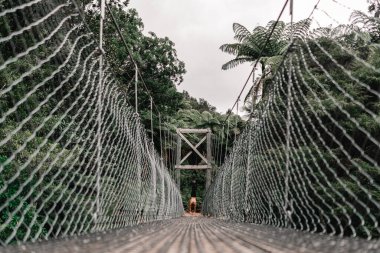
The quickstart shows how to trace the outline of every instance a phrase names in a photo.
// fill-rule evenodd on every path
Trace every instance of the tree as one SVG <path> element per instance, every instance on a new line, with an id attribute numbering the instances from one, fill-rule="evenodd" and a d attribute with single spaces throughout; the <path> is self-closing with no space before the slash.
<path id="1" fill-rule="evenodd" d="M 176 86 L 180 84 L 183 80 L 183 75 L 186 73 L 184 61 L 179 60 L 175 49 L 175 45 L 168 37 L 160 38 L 154 32 L 150 32 L 146 35 L 143 33 L 144 29 L 144 25 L 136 10 L 122 8 L 126 4 L 118 3 L 110 4 L 110 11 L 107 12 L 104 30 L 105 47 L 107 62 L 116 76 L 121 87 L 125 92 L 130 105 L 135 106 L 135 91 L 134 87 L 135 77 L 135 63 L 139 70 L 137 95 L 138 103 L 138 111 L 147 130 L 150 134 L 151 118 L 150 101 L 152 97 L 154 103 L 153 116 L 154 136 L 159 136 L 159 112 L 162 120 L 173 115 L 184 106 L 183 101 L 183 95 L 176 90 Z M 91 29 L 97 34 L 99 27 L 98 26 L 99 16 L 98 7 L 96 4 L 93 9 L 88 9 L 87 14 Z M 123 43 L 113 22 L 112 15 L 115 19 L 127 45 Z"/>
<path id="2" fill-rule="evenodd" d="M 306 20 L 302 20 L 292 25 L 282 22 L 270 21 L 265 27 L 261 26 L 255 27 L 252 32 L 242 25 L 237 23 L 233 23 L 233 30 L 235 34 L 234 38 L 237 42 L 223 45 L 219 48 L 224 52 L 235 56 L 235 58 L 229 61 L 222 66 L 222 70 L 227 70 L 243 63 L 250 62 L 254 64 L 258 61 L 258 66 L 262 69 L 258 72 L 262 75 L 259 79 L 253 78 L 253 86 L 248 94 L 252 94 L 252 99 L 251 106 L 255 106 L 260 100 L 262 96 L 263 86 L 266 77 L 270 75 L 273 69 L 281 62 L 282 58 L 281 56 L 288 50 L 291 33 L 294 39 L 301 39 L 307 34 L 311 20 L 307 19 Z M 251 97 L 248 95 L 245 100 L 245 103 Z"/>
<path id="3" fill-rule="evenodd" d="M 211 128 L 213 135 L 214 145 L 219 147 L 212 150 L 219 152 L 217 156 L 214 152 L 214 162 L 215 172 L 217 171 L 217 167 L 222 163 L 227 152 L 232 148 L 234 138 L 240 133 L 240 129 L 244 128 L 244 121 L 237 115 L 232 114 L 227 122 L 225 122 L 227 115 L 216 112 L 216 108 L 208 103 L 204 98 L 197 99 L 190 96 L 188 92 L 184 91 L 183 109 L 178 110 L 178 112 L 169 118 L 169 122 L 166 122 L 164 129 L 168 130 L 174 133 L 177 128 Z M 187 201 L 190 197 L 191 189 L 191 181 L 194 180 L 197 182 L 197 210 L 202 206 L 202 201 L 205 191 L 205 171 L 200 170 L 194 171 L 189 171 L 185 170 L 181 172 L 181 192 L 184 206 L 187 207 Z M 192 155 L 186 160 L 193 164 L 197 164 L 201 162 L 197 155 Z M 165 147 L 164 154 L 171 153 L 176 148 L 175 143 L 172 146 L 168 145 Z M 200 137 L 196 135 L 187 136 L 194 144 L 200 141 Z M 182 157 L 191 150 L 187 145 L 182 145 Z M 206 146 L 202 146 L 199 148 L 205 150 Z"/>
<path id="4" fill-rule="evenodd" d="M 368 0 L 366 1 L 370 4 L 368 8 L 368 11 L 376 17 L 379 18 L 380 16 L 380 1 L 378 0 Z"/>
<path id="5" fill-rule="evenodd" d="M 359 30 L 359 33 L 364 34 L 368 38 L 366 42 L 371 43 L 379 42 L 380 40 L 380 22 L 378 17 L 373 17 L 368 15 L 363 12 L 359 11 L 354 11 L 351 16 L 352 22 L 354 26 L 355 24 L 356 30 Z M 353 28 L 350 33 L 355 32 L 355 34 L 358 34 Z M 380 13 L 380 8 L 379 11 Z"/>

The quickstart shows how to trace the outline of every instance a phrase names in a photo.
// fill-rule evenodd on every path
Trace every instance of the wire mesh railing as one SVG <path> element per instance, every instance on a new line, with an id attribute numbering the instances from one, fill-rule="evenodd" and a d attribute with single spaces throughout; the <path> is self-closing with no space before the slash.
<path id="1" fill-rule="evenodd" d="M 380 23 L 379 19 L 358 11 L 352 11 L 351 24 L 347 25 L 340 24 L 336 27 L 319 27 L 319 23 L 312 19 L 305 35 L 296 37 L 283 61 L 277 68 L 261 79 L 264 89 L 260 102 L 256 104 L 250 119 L 243 133 L 235 140 L 234 147 L 225 161 L 206 195 L 203 212 L 220 218 L 269 225 L 277 227 L 287 227 L 309 232 L 354 237 L 379 238 L 380 182 L 380 54 L 379 45 Z M 345 8 L 350 8 L 334 0 L 332 2 Z M 320 12 L 330 16 L 326 10 L 316 8 Z"/>
<path id="2" fill-rule="evenodd" d="M 5 0 L 0 3 L 0 239 L 2 245 L 102 231 L 155 220 L 177 217 L 183 213 L 181 196 L 167 168 L 174 167 L 176 157 L 175 136 L 168 131 L 162 131 L 161 157 L 157 154 L 140 121 L 139 117 L 127 103 L 124 93 L 106 62 L 102 62 L 97 40 L 88 28 L 74 0 Z M 315 29 L 310 29 L 306 36 L 295 36 L 294 44 L 288 50 L 287 56 L 276 71 L 271 71 L 261 80 L 263 89 L 246 128 L 235 140 L 235 146 L 226 160 L 221 152 L 229 141 L 213 136 L 212 154 L 215 164 L 221 166 L 213 183 L 207 193 L 203 208 L 204 213 L 221 218 L 280 227 L 287 227 L 310 232 L 371 239 L 379 237 L 380 203 L 380 113 L 380 53 L 379 49 L 380 25 L 378 18 L 354 11 L 352 25 L 342 25 L 326 10 L 316 9 L 335 23 L 337 28 L 322 27 L 314 20 Z M 343 8 L 353 10 L 335 0 L 329 0 Z M 302 22 L 297 25 L 306 25 L 310 22 Z"/>
<path id="3" fill-rule="evenodd" d="M 126 102 L 125 96 L 107 64 L 100 61 L 101 52 L 94 36 L 88 29 L 74 1 L 58 0 L 49 1 L 39 0 L 7 0 L 0 3 L 0 181 L 0 243 L 6 245 L 15 242 L 32 241 L 113 229 L 143 222 L 180 216 L 183 210 L 180 194 L 168 171 L 148 138 L 138 116 Z"/>

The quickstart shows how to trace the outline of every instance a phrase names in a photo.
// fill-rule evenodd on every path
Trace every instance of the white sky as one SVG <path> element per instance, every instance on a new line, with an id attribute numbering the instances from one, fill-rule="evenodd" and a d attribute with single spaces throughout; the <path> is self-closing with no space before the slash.
<path id="1" fill-rule="evenodd" d="M 258 25 L 266 25 L 268 21 L 276 19 L 285 1 L 281 0 L 149 0 L 131 0 L 129 7 L 136 8 L 145 25 L 145 32 L 152 31 L 161 37 L 167 36 L 175 43 L 178 57 L 185 62 L 187 72 L 184 77 L 184 81 L 177 89 L 182 90 L 187 90 L 191 96 L 198 98 L 204 98 L 212 104 L 217 107 L 218 111 L 224 112 L 233 105 L 250 71 L 250 65 L 246 64 L 227 71 L 221 71 L 221 65 L 234 57 L 218 50 L 221 44 L 233 42 L 232 24 L 236 21 L 251 30 Z M 351 12 L 350 10 L 336 3 L 332 0 L 320 0 L 319 9 L 324 11 L 341 23 L 347 23 Z M 317 1 L 318 0 L 294 0 L 294 9 L 295 21 L 308 17 Z M 366 10 L 367 6 L 366 0 L 336 0 L 354 9 Z M 322 25 L 337 24 L 320 11 L 316 11 L 314 15 L 316 20 Z M 285 10 L 282 20 L 290 22 L 289 10 Z"/>

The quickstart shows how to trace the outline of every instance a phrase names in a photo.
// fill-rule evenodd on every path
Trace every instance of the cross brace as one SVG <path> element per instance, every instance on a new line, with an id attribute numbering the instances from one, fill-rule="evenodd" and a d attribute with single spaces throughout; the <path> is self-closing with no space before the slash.
<path id="1" fill-rule="evenodd" d="M 211 161 L 211 129 L 180 129 L 180 128 L 176 131 L 178 136 L 177 145 L 177 162 L 175 167 L 177 170 L 177 183 L 180 187 L 180 170 L 206 170 L 206 189 L 208 188 L 211 182 L 211 168 L 212 170 Z M 202 161 L 206 163 L 205 165 L 197 165 L 199 164 L 191 165 L 182 165 L 189 157 L 194 151 L 202 160 Z M 205 136 L 194 146 L 188 139 L 184 134 L 205 134 Z M 181 143 L 182 139 L 192 150 L 189 152 L 181 159 Z M 207 152 L 206 158 L 198 149 L 206 140 Z"/>

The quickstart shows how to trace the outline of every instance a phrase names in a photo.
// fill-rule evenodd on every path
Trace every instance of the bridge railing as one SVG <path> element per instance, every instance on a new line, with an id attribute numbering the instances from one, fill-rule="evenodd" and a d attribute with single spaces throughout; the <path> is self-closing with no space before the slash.
<path id="1" fill-rule="evenodd" d="M 146 134 L 139 117 L 127 103 L 124 90 L 115 78 L 111 68 L 99 47 L 99 43 L 83 18 L 83 13 L 78 11 L 77 1 L 56 0 L 52 1 L 36 0 L 7 0 L 0 3 L 0 230 L 0 244 L 6 245 L 18 241 L 32 241 L 113 229 L 143 222 L 180 216 L 183 210 L 180 194 L 175 184 Z"/>
<path id="2" fill-rule="evenodd" d="M 349 10 L 353 12 L 351 24 L 325 28 L 319 26 L 318 19 L 311 17 L 308 32 L 303 36 L 296 38 L 280 64 L 272 65 L 272 69 L 257 84 L 264 86 L 261 101 L 255 104 L 251 116 L 244 131 L 235 141 L 234 147 L 219 170 L 216 178 L 206 195 L 203 212 L 220 218 L 269 225 L 277 227 L 287 227 L 310 232 L 354 237 L 379 238 L 380 204 L 380 106 L 380 81 L 379 46 L 380 20 L 358 11 Z M 327 10 L 318 9 L 319 13 L 332 17 Z M 349 8 L 336 1 L 332 1 L 341 8 Z"/>

